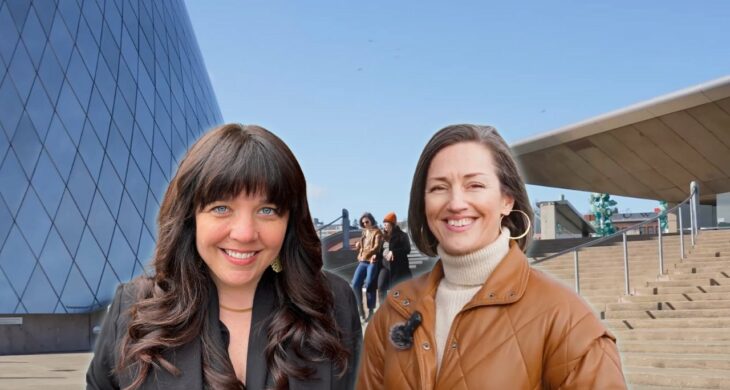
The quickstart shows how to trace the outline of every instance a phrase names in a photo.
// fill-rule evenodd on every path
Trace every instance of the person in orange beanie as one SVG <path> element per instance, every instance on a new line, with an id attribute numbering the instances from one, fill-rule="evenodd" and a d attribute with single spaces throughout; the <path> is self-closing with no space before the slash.
<path id="1" fill-rule="evenodd" d="M 380 302 L 384 301 L 389 288 L 400 282 L 410 279 L 412 276 L 409 266 L 408 255 L 411 249 L 410 239 L 407 233 L 403 232 L 397 224 L 397 217 L 395 212 L 388 212 L 383 219 L 383 228 L 385 241 L 383 255 L 380 272 L 378 276 L 378 290 L 380 297 Z"/>

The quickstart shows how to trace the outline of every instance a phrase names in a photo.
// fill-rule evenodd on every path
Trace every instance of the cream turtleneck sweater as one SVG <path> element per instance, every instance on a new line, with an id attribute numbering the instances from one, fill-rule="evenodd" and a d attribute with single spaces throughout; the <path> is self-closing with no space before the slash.
<path id="1" fill-rule="evenodd" d="M 461 256 L 453 256 L 448 254 L 438 245 L 437 250 L 443 265 L 444 277 L 437 288 L 436 297 L 436 319 L 435 328 L 437 359 L 437 363 L 440 367 L 451 325 L 455 317 L 464 306 L 479 290 L 497 266 L 509 251 L 509 230 L 503 227 L 497 239 L 486 247 L 469 254 Z"/>

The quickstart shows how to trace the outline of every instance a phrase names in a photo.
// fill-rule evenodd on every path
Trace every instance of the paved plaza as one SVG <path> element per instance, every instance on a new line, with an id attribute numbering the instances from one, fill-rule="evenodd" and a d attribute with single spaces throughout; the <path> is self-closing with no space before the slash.
<path id="1" fill-rule="evenodd" d="M 35 389 L 73 390 L 85 388 L 85 373 L 92 356 L 92 353 L 68 353 L 62 354 L 13 355 L 7 356 L 0 356 L 0 389 L 26 390 Z"/>

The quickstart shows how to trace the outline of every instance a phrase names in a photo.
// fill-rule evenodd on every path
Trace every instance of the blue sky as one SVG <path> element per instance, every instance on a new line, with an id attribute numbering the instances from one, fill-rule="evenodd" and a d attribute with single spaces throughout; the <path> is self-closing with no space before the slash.
<path id="1" fill-rule="evenodd" d="M 354 217 L 371 210 L 379 221 L 391 209 L 404 218 L 407 212 L 410 184 L 419 154 L 432 134 L 446 125 L 456 123 L 492 124 L 511 143 L 648 99 L 727 75 L 730 63 L 727 39 L 730 22 L 730 2 L 724 1 L 526 1 L 512 2 L 480 1 L 378 1 L 356 2 L 334 1 L 300 1 L 186 0 L 187 7 L 225 121 L 260 124 L 279 135 L 295 153 L 307 177 L 312 215 L 326 222 L 338 217 L 343 206 Z M 528 185 L 531 201 L 554 200 L 564 193 L 579 211 L 588 211 L 588 193 Z M 617 197 L 619 211 L 651 211 L 658 202 Z"/>

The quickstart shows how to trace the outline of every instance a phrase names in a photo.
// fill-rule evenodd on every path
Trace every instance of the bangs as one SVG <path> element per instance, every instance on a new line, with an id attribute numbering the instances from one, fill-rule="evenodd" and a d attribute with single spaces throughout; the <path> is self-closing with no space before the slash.
<path id="1" fill-rule="evenodd" d="M 195 189 L 194 204 L 197 209 L 201 209 L 206 205 L 216 201 L 229 200 L 244 192 L 248 196 L 264 195 L 267 202 L 274 204 L 283 212 L 287 212 L 292 208 L 290 203 L 294 198 L 289 189 L 292 183 L 287 183 L 287 177 L 292 177 L 292 165 L 276 153 L 267 152 L 266 141 L 249 133 L 245 142 L 219 142 L 214 145 L 202 163 L 198 177 L 201 178 Z"/>

